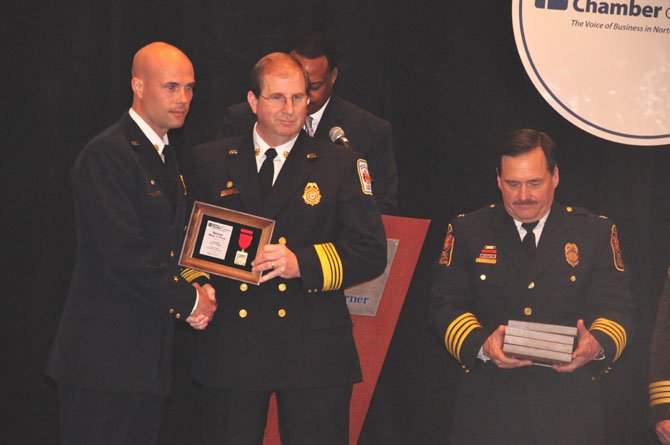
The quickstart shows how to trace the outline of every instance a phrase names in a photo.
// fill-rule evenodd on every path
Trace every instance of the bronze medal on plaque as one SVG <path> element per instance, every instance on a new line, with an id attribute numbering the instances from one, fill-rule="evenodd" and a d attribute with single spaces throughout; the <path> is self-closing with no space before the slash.
<path id="1" fill-rule="evenodd" d="M 238 244 L 241 250 L 237 250 L 234 262 L 234 264 L 241 266 L 245 266 L 247 262 L 248 257 L 248 253 L 244 249 L 248 249 L 253 239 L 253 231 L 245 229 L 241 229 L 239 237 Z"/>

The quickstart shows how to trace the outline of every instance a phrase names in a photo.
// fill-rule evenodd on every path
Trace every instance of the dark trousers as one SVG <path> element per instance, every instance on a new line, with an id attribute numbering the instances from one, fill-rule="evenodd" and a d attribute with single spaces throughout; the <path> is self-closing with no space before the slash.
<path id="1" fill-rule="evenodd" d="M 59 386 L 61 438 L 63 445 L 149 445 L 156 443 L 164 404 L 165 397 L 147 393 L 131 392 L 110 392 L 93 390 L 62 384 Z"/>
<path id="2" fill-rule="evenodd" d="M 282 445 L 318 444 L 323 445 L 347 445 L 349 438 L 349 408 L 352 390 L 352 384 L 342 386 L 274 391 L 276 395 L 278 408 L 278 419 Z M 203 436 L 205 445 L 262 445 L 266 425 L 269 401 L 273 391 L 246 391 L 208 387 L 203 387 Z"/>

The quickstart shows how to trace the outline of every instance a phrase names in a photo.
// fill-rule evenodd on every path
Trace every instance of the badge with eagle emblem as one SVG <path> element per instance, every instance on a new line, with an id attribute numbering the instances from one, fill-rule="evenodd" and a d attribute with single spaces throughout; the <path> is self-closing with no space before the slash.
<path id="1" fill-rule="evenodd" d="M 308 182 L 305 188 L 302 196 L 306 204 L 314 206 L 320 203 L 321 197 L 320 191 L 318 185 L 314 182 Z"/>

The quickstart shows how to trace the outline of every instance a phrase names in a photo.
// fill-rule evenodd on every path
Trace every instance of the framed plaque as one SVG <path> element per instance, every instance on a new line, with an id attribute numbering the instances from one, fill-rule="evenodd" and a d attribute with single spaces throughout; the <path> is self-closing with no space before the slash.
<path id="1" fill-rule="evenodd" d="M 225 277 L 254 284 L 259 284 L 262 272 L 252 272 L 251 263 L 263 247 L 270 242 L 274 228 L 275 221 L 245 213 L 197 201 L 193 207 L 179 262 L 181 266 L 192 268 Z"/>

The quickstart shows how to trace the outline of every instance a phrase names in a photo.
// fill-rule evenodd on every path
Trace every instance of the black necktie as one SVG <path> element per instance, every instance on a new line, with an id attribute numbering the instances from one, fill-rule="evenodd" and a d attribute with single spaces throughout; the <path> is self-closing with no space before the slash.
<path id="1" fill-rule="evenodd" d="M 164 161 L 164 167 L 162 172 L 159 177 L 159 183 L 165 195 L 168 199 L 174 211 L 176 204 L 176 198 L 178 178 L 178 170 L 175 150 L 167 144 L 163 147 L 162 154 Z"/>
<path id="2" fill-rule="evenodd" d="M 163 148 L 162 152 L 164 163 L 172 175 L 176 170 L 176 162 L 175 155 L 174 151 L 171 146 L 166 144 Z"/>
<path id="3" fill-rule="evenodd" d="M 538 225 L 538 221 L 529 223 L 522 223 L 522 227 L 526 230 L 526 234 L 523 239 L 522 244 L 526 253 L 528 259 L 533 259 L 536 250 L 536 246 L 535 235 L 533 229 Z"/>
<path id="4" fill-rule="evenodd" d="M 259 180 L 261 193 L 263 202 L 265 202 L 272 188 L 274 175 L 274 160 L 277 154 L 276 150 L 273 148 L 268 148 L 265 153 L 266 157 L 259 171 Z"/>

